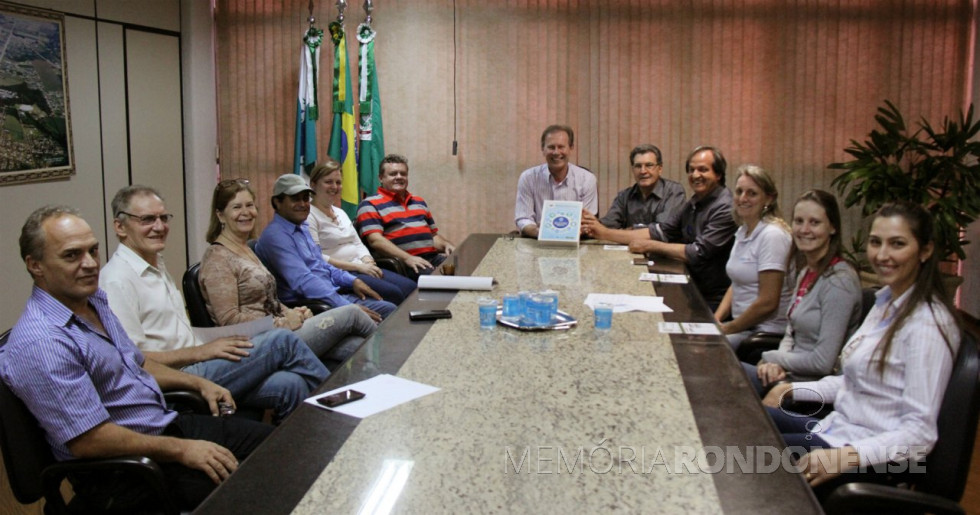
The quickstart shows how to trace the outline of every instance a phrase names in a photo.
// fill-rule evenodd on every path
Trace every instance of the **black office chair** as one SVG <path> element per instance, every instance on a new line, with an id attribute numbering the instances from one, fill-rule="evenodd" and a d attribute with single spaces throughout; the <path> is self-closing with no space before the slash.
<path id="1" fill-rule="evenodd" d="M 378 267 L 401 275 L 407 277 L 411 277 L 407 265 L 399 259 L 390 257 L 382 257 L 372 253 L 372 255 Z"/>
<path id="2" fill-rule="evenodd" d="M 783 333 L 773 333 L 757 332 L 749 336 L 741 343 L 736 351 L 736 354 L 740 361 L 754 365 L 758 363 L 762 358 L 763 352 L 770 350 L 776 350 L 784 335 Z M 874 305 L 878 288 L 864 288 L 862 291 L 862 307 L 861 320 L 864 320 Z"/>
<path id="3" fill-rule="evenodd" d="M 965 513 L 958 503 L 965 489 L 974 445 L 976 439 L 980 409 L 980 358 L 978 354 L 976 337 L 965 332 L 939 412 L 937 443 L 927 457 L 923 473 L 907 473 L 884 479 L 888 484 L 881 484 L 878 477 L 874 483 L 861 482 L 864 478 L 862 473 L 846 473 L 841 481 L 851 481 L 832 489 L 824 504 L 825 511 L 830 514 L 845 513 Z M 900 483 L 903 487 L 893 486 Z"/>
<path id="4" fill-rule="evenodd" d="M 142 456 L 127 456 L 103 459 L 79 459 L 60 462 L 56 461 L 44 436 L 44 431 L 25 405 L 7 386 L 4 382 L 0 380 L 0 449 L 11 488 L 17 501 L 23 504 L 33 504 L 43 497 L 45 501 L 44 510 L 46 514 L 65 514 L 71 512 L 61 493 L 61 483 L 75 474 L 93 475 L 124 474 L 143 483 L 152 495 L 152 505 L 159 513 L 176 514 L 180 512 L 171 495 L 161 468 L 152 459 Z M 165 394 L 168 402 L 192 407 L 197 413 L 203 405 L 204 413 L 209 412 L 207 402 L 194 392 L 169 392 Z M 0 346 L 6 344 L 10 331 L 0 334 Z"/>
<path id="5" fill-rule="evenodd" d="M 184 272 L 182 280 L 182 285 L 186 304 L 190 320 L 194 327 L 214 327 L 215 324 L 208 311 L 199 280 L 200 267 L 200 263 L 195 263 Z"/>
<path id="6" fill-rule="evenodd" d="M 761 360 L 763 352 L 778 349 L 779 344 L 784 336 L 784 333 L 755 332 L 744 339 L 736 350 L 736 355 L 740 361 L 754 365 Z"/>

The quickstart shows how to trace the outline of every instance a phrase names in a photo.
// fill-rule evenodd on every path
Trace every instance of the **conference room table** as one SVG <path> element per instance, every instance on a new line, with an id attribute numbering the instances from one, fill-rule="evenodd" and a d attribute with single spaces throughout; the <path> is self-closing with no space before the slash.
<path id="1" fill-rule="evenodd" d="M 607 509 L 631 512 L 698 513 L 821 513 L 821 508 L 800 474 L 790 470 L 780 453 L 783 443 L 723 335 L 660 333 L 659 322 L 714 322 L 712 314 L 692 283 L 640 282 L 640 273 L 686 274 L 683 263 L 656 260 L 652 266 L 634 266 L 635 254 L 597 242 L 584 242 L 577 247 L 551 248 L 535 240 L 492 234 L 470 235 L 457 250 L 457 275 L 492 276 L 496 283 L 492 292 L 419 290 L 381 324 L 373 336 L 316 391 L 325 392 L 385 373 L 438 388 L 436 392 L 361 419 L 304 403 L 195 511 L 203 514 L 266 513 L 444 512 L 590 512 Z M 557 290 L 561 310 L 578 320 L 577 326 L 566 330 L 526 331 L 500 326 L 491 330 L 479 328 L 477 299 L 488 295 L 500 300 L 504 292 Z M 672 312 L 616 312 L 610 330 L 595 330 L 592 310 L 582 302 L 590 292 L 660 296 Z M 453 318 L 434 321 L 409 321 L 409 310 L 450 308 Z"/>

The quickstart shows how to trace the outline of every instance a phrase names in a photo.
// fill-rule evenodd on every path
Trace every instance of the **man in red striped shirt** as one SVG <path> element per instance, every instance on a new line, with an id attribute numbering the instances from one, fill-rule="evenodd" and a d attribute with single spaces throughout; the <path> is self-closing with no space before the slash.
<path id="1" fill-rule="evenodd" d="M 408 191 L 408 160 L 399 154 L 388 154 L 382 161 L 379 168 L 380 185 L 377 195 L 366 198 L 359 204 L 356 221 L 357 228 L 361 237 L 373 251 L 399 259 L 412 269 L 416 280 L 420 274 L 426 274 L 441 263 L 454 251 L 455 247 L 451 242 L 441 236 L 426 203 L 421 197 L 413 195 Z"/>

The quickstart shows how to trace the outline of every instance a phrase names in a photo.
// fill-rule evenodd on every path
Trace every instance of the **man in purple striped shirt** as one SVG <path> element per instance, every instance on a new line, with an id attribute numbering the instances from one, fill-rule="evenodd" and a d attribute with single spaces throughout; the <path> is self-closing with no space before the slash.
<path id="1" fill-rule="evenodd" d="M 34 282 L 32 294 L 0 355 L 0 376 L 38 420 L 57 460 L 145 454 L 159 463 L 181 508 L 190 510 L 237 468 L 238 461 L 248 455 L 272 429 L 266 425 L 241 419 L 178 414 L 165 406 L 161 389 L 187 389 L 199 391 L 210 404 L 212 413 L 217 415 L 219 401 L 235 405 L 229 391 L 203 378 L 180 372 L 143 358 L 111 311 L 105 294 L 99 287 L 99 244 L 88 224 L 72 209 L 62 206 L 38 208 L 25 223 L 20 236 L 21 255 Z M 87 511 L 101 511 L 110 506 L 130 510 L 147 501 L 146 494 L 131 477 L 118 477 L 112 481 L 91 477 L 72 477 L 79 507 Z"/>

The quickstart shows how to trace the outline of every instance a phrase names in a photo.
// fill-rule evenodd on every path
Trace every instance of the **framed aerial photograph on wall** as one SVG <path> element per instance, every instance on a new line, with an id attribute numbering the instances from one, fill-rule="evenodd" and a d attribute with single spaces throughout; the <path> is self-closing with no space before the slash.
<path id="1" fill-rule="evenodd" d="M 30 182 L 69 178 L 75 171 L 73 156 L 65 56 L 64 15 L 59 13 L 0 2 L 0 186 Z"/>

